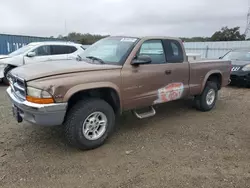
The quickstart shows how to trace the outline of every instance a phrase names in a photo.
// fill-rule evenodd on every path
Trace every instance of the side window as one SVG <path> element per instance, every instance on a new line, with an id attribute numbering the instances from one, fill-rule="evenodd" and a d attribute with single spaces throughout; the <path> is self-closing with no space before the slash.
<path id="1" fill-rule="evenodd" d="M 77 48 L 73 46 L 68 46 L 69 52 L 69 53 L 73 53 L 78 50 L 77 49 Z"/>
<path id="2" fill-rule="evenodd" d="M 41 46 L 37 48 L 33 51 L 36 53 L 36 56 L 46 56 L 51 55 L 51 51 L 50 46 Z"/>
<path id="3" fill-rule="evenodd" d="M 167 63 L 182 63 L 184 61 L 184 57 L 182 48 L 179 42 L 175 40 L 164 40 L 164 46 L 166 57 Z"/>
<path id="4" fill-rule="evenodd" d="M 161 40 L 148 40 L 143 43 L 141 47 L 138 55 L 147 55 L 151 57 L 152 61 L 151 63 L 154 64 L 162 64 L 166 62 L 166 61 L 162 44 Z"/>
<path id="5" fill-rule="evenodd" d="M 51 48 L 52 55 L 56 55 L 69 54 L 74 52 L 78 49 L 76 47 L 70 46 L 60 45 L 62 46 L 58 45 L 52 45 Z"/>

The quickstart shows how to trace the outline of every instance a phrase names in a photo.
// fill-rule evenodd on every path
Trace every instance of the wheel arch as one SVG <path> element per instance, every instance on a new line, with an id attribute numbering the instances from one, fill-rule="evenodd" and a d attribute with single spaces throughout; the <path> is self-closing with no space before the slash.
<path id="1" fill-rule="evenodd" d="M 211 71 L 207 73 L 203 81 L 201 89 L 201 93 L 203 91 L 205 87 L 207 82 L 210 81 L 216 82 L 218 87 L 218 90 L 220 90 L 222 85 L 222 75 L 221 71 L 217 70 L 213 71 Z"/>
<path id="2" fill-rule="evenodd" d="M 116 113 L 121 113 L 122 109 L 122 105 L 121 101 L 120 92 L 119 88 L 115 85 L 111 83 L 92 83 L 90 84 L 83 84 L 75 86 L 68 90 L 63 99 L 64 102 L 68 102 L 68 109 L 70 109 L 77 101 L 82 99 L 85 97 L 93 97 L 100 98 L 104 100 L 110 104 Z"/>

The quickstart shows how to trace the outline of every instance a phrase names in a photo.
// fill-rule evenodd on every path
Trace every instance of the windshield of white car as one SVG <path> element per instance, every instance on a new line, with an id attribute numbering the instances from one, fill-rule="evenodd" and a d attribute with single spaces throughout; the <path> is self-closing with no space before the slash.
<path id="1" fill-rule="evenodd" d="M 82 60 L 89 60 L 101 63 L 102 64 L 111 64 L 122 65 L 130 52 L 131 51 L 138 40 L 138 38 L 115 37 L 114 37 L 108 37 L 98 41 L 87 48 L 86 49 L 82 54 L 80 54 Z"/>
<path id="2" fill-rule="evenodd" d="M 227 60 L 231 60 L 244 61 L 250 61 L 250 52 L 246 51 L 232 51 L 228 53 L 221 59 Z"/>
<path id="3" fill-rule="evenodd" d="M 22 54 L 28 51 L 35 46 L 33 45 L 27 45 L 25 46 L 24 46 L 9 54 L 8 56 L 12 57 L 15 56 Z"/>

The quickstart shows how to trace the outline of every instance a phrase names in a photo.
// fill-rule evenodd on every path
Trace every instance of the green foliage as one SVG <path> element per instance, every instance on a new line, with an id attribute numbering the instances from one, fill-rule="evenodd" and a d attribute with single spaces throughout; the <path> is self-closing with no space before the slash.
<path id="1" fill-rule="evenodd" d="M 63 39 L 69 41 L 80 43 L 86 45 L 90 45 L 99 40 L 103 38 L 108 37 L 109 36 L 97 35 L 93 35 L 88 33 L 84 34 L 73 32 L 70 33 L 66 36 L 59 35 L 58 37 L 59 39 Z"/>
<path id="2" fill-rule="evenodd" d="M 185 42 L 197 42 L 216 41 L 231 41 L 246 40 L 250 40 L 250 39 L 246 39 L 246 37 L 244 34 L 240 34 L 240 27 L 236 27 L 230 28 L 226 27 L 222 27 L 220 31 L 216 31 L 211 37 L 204 37 L 180 38 Z M 73 32 L 72 32 L 65 36 L 59 35 L 57 38 L 61 40 L 73 41 L 74 42 L 80 43 L 86 45 L 90 45 L 101 39 L 109 36 L 110 35 L 105 35 L 91 34 L 87 33 L 85 34 Z"/>
<path id="3" fill-rule="evenodd" d="M 181 37 L 182 41 L 187 42 L 204 42 L 212 40 L 208 37 L 193 37 L 191 38 L 182 38 Z"/>
<path id="4" fill-rule="evenodd" d="M 229 28 L 227 27 L 222 27 L 220 31 L 216 31 L 211 37 L 199 37 L 185 38 L 181 38 L 183 41 L 188 42 L 198 42 L 215 41 L 233 41 L 248 40 L 244 34 L 240 34 L 240 27 Z"/>
<path id="5" fill-rule="evenodd" d="M 212 41 L 236 41 L 245 40 L 246 36 L 244 34 L 240 34 L 240 27 L 229 28 L 227 27 L 222 27 L 221 31 L 218 31 L 213 34 L 211 38 Z"/>

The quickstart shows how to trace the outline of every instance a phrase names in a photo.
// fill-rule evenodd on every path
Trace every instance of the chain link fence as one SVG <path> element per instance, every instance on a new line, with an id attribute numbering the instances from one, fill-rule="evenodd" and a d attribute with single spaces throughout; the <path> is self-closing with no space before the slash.
<path id="1" fill-rule="evenodd" d="M 249 48 L 249 52 L 250 50 L 250 41 L 230 41 L 226 42 L 222 41 L 224 42 L 186 42 L 184 43 L 185 49 L 187 53 L 193 53 L 200 54 L 202 58 L 217 59 L 222 56 L 229 51 L 233 49 L 236 49 Z"/>

